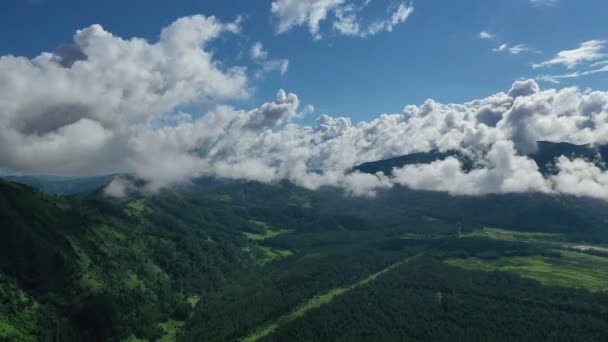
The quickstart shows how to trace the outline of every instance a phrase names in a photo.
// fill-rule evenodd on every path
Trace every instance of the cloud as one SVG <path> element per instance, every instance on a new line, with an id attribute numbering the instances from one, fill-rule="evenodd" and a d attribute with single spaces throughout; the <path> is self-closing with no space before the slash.
<path id="1" fill-rule="evenodd" d="M 503 43 L 498 47 L 493 49 L 492 51 L 497 52 L 507 52 L 513 55 L 517 55 L 522 53 L 525 52 L 532 52 L 536 51 L 532 49 L 524 44 L 518 44 L 511 46 L 507 43 Z"/>
<path id="2" fill-rule="evenodd" d="M 180 19 L 163 29 L 157 42 L 152 43 L 140 38 L 124 39 L 113 35 L 97 24 L 75 32 L 73 45 L 57 49 L 54 53 L 44 53 L 32 59 L 8 55 L 0 57 L 0 159 L 6 168 L 20 170 L 24 172 L 86 174 L 93 172 L 111 172 L 125 168 L 124 150 L 129 148 L 128 142 L 134 128 L 160 116 L 172 113 L 177 107 L 191 104 L 208 105 L 227 100 L 248 98 L 250 92 L 245 70 L 240 67 L 223 68 L 215 61 L 212 54 L 205 49 L 207 44 L 223 34 L 239 31 L 237 23 L 223 23 L 212 17 L 199 15 Z"/>
<path id="3" fill-rule="evenodd" d="M 73 41 L 82 55 L 70 53 L 44 53 L 33 59 L 10 56 L 0 56 L 0 168 L 22 173 L 84 175 L 117 172 L 132 172 L 151 191 L 180 184 L 205 175 L 223 178 L 242 179 L 271 183 L 287 180 L 307 188 L 338 187 L 353 195 L 372 196 L 377 190 L 399 185 L 420 189 L 472 195 L 531 191 L 608 198 L 602 190 L 606 183 L 601 169 L 584 161 L 559 159 L 556 164 L 556 174 L 549 176 L 540 174 L 538 165 L 525 154 L 536 150 L 538 140 L 598 145 L 608 143 L 608 91 L 581 92 L 576 88 L 542 90 L 534 80 L 516 81 L 508 90 L 463 103 L 441 103 L 430 99 L 418 105 L 407 105 L 400 113 L 386 114 L 355 124 L 347 117 L 333 117 L 323 113 L 312 126 L 299 124 L 298 119 L 313 112 L 312 106 L 302 106 L 300 97 L 279 89 L 275 98 L 247 111 L 227 104 L 250 96 L 250 85 L 243 67 L 226 66 L 206 49 L 209 43 L 223 35 L 238 31 L 238 23 L 223 23 L 212 17 L 195 16 L 180 19 L 162 30 L 159 40 L 153 43 L 139 38 L 121 39 L 96 24 L 77 32 Z M 435 149 L 441 151 L 456 150 L 473 161 L 473 167 L 464 168 L 459 159 L 449 158 L 427 165 L 411 165 L 395 171 L 392 175 L 351 173 L 353 166 L 366 162 Z M 119 197 L 131 191 L 127 178 L 112 183 L 105 193 Z M 268 61 L 268 54 L 261 44 L 251 50 L 251 58 Z"/>
<path id="4" fill-rule="evenodd" d="M 571 79 L 598 74 L 608 72 L 608 64 L 598 68 L 585 70 L 586 71 L 577 71 L 569 73 L 564 74 L 546 75 L 540 75 L 536 77 L 539 81 L 540 80 L 551 83 L 557 84 L 561 83 L 561 80 L 566 79 Z M 601 64 L 595 63 L 594 65 L 603 65 Z"/>
<path id="5" fill-rule="evenodd" d="M 271 5 L 271 12 L 278 18 L 277 33 L 285 33 L 296 26 L 307 25 L 311 34 L 317 39 L 321 38 L 319 31 L 319 24 L 327 17 L 328 13 L 346 1 L 344 0 L 276 0 Z"/>
<path id="6" fill-rule="evenodd" d="M 578 196 L 584 196 L 602 199 L 608 199 L 608 172 L 603 171 L 592 162 L 580 159 L 570 159 L 564 156 L 559 157 L 556 165 L 559 170 L 558 174 L 550 178 L 554 185 L 556 190 L 562 193 Z"/>
<path id="7" fill-rule="evenodd" d="M 442 104 L 429 99 L 420 106 L 406 106 L 402 113 L 383 115 L 371 121 L 353 125 L 349 118 L 321 115 L 314 126 L 301 126 L 290 121 L 309 113 L 309 109 L 299 110 L 300 102 L 297 95 L 279 91 L 275 100 L 250 111 L 244 111 L 225 106 L 220 106 L 199 119 L 174 126 L 145 130 L 132 140 L 137 152 L 131 161 L 135 172 L 156 187 L 171 185 L 202 175 L 251 180 L 271 183 L 286 179 L 297 185 L 312 189 L 330 186 L 342 188 L 355 195 L 371 196 L 378 190 L 397 185 L 426 190 L 445 191 L 455 195 L 479 195 L 493 193 L 517 193 L 526 192 L 563 193 L 589 196 L 589 192 L 577 191 L 575 186 L 566 187 L 560 178 L 570 171 L 565 163 L 557 163 L 558 174 L 551 176 L 542 175 L 537 164 L 525 154 L 536 151 L 536 141 L 542 140 L 602 144 L 608 139 L 608 92 L 581 93 L 575 88 L 541 90 L 533 80 L 515 82 L 509 91 L 461 104 Z M 410 165 L 396 171 L 391 175 L 368 175 L 348 172 L 353 166 L 364 162 L 433 149 L 460 151 L 474 160 L 474 169 L 465 169 L 457 158 L 449 158 L 426 165 Z"/>
<path id="8" fill-rule="evenodd" d="M 392 32 L 393 28 L 397 25 L 406 21 L 414 11 L 414 7 L 413 4 L 409 4 L 401 3 L 393 13 L 389 19 L 382 20 L 378 21 L 372 23 L 367 30 L 360 33 L 359 34 L 360 37 L 371 36 L 383 31 Z"/>
<path id="9" fill-rule="evenodd" d="M 529 0 L 530 4 L 535 7 L 552 7 L 557 5 L 559 0 Z"/>
<path id="10" fill-rule="evenodd" d="M 314 39 L 321 39 L 320 24 L 323 20 L 328 20 L 328 16 L 332 16 L 332 26 L 337 33 L 343 35 L 363 38 L 375 35 L 381 32 L 392 32 L 395 26 L 405 22 L 414 11 L 413 4 L 400 3 L 390 12 L 388 17 L 375 20 L 368 24 L 364 25 L 358 15 L 370 4 L 369 0 L 357 5 L 345 0 L 275 0 L 271 6 L 271 11 L 278 19 L 277 31 L 279 34 L 287 32 L 297 26 L 307 25 Z"/>
<path id="11" fill-rule="evenodd" d="M 267 59 L 268 55 L 268 53 L 264 48 L 262 43 L 260 42 L 255 42 L 251 48 L 250 53 L 252 59 L 257 60 L 263 60 Z"/>
<path id="12" fill-rule="evenodd" d="M 131 191 L 136 191 L 136 189 L 130 180 L 125 177 L 119 176 L 113 178 L 111 182 L 105 187 L 103 191 L 106 196 L 118 198 L 126 197 Z"/>
<path id="13" fill-rule="evenodd" d="M 269 53 L 264 48 L 262 42 L 257 42 L 252 45 L 250 51 L 250 55 L 253 61 L 260 65 L 260 69 L 254 74 L 257 79 L 262 78 L 266 74 L 270 72 L 277 71 L 283 76 L 288 70 L 289 66 L 289 59 L 268 59 Z"/>
<path id="14" fill-rule="evenodd" d="M 495 36 L 496 35 L 488 31 L 482 30 L 478 35 L 480 39 L 493 39 Z"/>
<path id="15" fill-rule="evenodd" d="M 608 65 L 608 60 L 604 61 L 602 61 L 593 63 L 589 66 L 591 67 L 596 67 L 606 65 Z"/>
<path id="16" fill-rule="evenodd" d="M 570 69 L 584 62 L 588 62 L 597 60 L 606 57 L 607 55 L 601 51 L 606 47 L 606 41 L 600 40 L 591 40 L 583 43 L 576 49 L 560 51 L 554 58 L 540 63 L 533 64 L 533 68 L 538 68 L 559 65 L 563 65 Z"/>
<path id="17" fill-rule="evenodd" d="M 467 172 L 463 170 L 463 164 L 454 157 L 424 165 L 412 165 L 397 169 L 394 173 L 395 177 L 394 181 L 398 184 L 421 190 L 443 191 L 455 195 L 482 195 L 495 193 L 552 192 L 549 182 L 543 177 L 534 161 L 524 156 L 517 155 L 512 142 L 508 141 L 498 141 L 492 145 L 482 162 L 482 167 Z"/>

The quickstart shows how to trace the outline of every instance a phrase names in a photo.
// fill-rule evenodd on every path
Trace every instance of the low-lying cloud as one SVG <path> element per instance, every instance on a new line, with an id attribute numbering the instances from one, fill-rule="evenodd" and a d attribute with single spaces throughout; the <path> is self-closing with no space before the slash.
<path id="1" fill-rule="evenodd" d="M 608 174 L 593 161 L 561 157 L 555 162 L 556 172 L 550 175 L 542 175 L 537 164 L 525 154 L 536 152 L 538 140 L 563 141 L 579 144 L 605 144 L 608 139 L 608 92 L 584 91 L 574 88 L 541 90 L 534 80 L 516 81 L 509 90 L 461 104 L 443 104 L 430 99 L 419 105 L 407 105 L 400 113 L 384 114 L 370 121 L 355 123 L 346 117 L 319 116 L 315 125 L 298 125 L 298 119 L 313 112 L 312 106 L 303 106 L 297 94 L 279 90 L 275 98 L 252 110 L 242 110 L 222 103 L 246 98 L 252 94 L 247 69 L 237 66 L 225 66 L 206 48 L 213 39 L 240 31 L 238 22 L 224 23 L 212 17 L 194 16 L 180 19 L 163 30 L 158 41 L 153 43 L 138 38 L 122 39 L 95 25 L 75 33 L 75 46 L 29 59 L 11 56 L 0 57 L 0 169 L 21 173 L 87 175 L 116 172 L 132 172 L 145 181 L 150 190 L 177 185 L 201 176 L 251 180 L 269 183 L 287 180 L 305 188 L 339 187 L 352 194 L 368 196 L 379 190 L 401 185 L 416 189 L 443 191 L 456 195 L 525 192 L 557 193 L 608 199 Z M 424 165 L 408 165 L 388 175 L 351 172 L 353 165 L 433 149 L 459 151 L 474 161 L 473 168 L 465 168 L 460 160 L 451 157 Z M 125 195 L 131 187 L 124 178 L 108 186 L 107 193 L 117 196 Z M 202 113 L 187 113 L 195 105 L 206 109 Z M 251 54 L 265 59 L 262 46 Z"/>

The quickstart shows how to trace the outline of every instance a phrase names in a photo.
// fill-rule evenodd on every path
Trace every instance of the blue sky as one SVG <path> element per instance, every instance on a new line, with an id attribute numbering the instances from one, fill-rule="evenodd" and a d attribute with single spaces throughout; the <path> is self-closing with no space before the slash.
<path id="1" fill-rule="evenodd" d="M 467 1 L 421 0 L 413 2 L 414 11 L 406 21 L 395 26 L 392 32 L 383 32 L 364 38 L 340 35 L 332 27 L 332 13 L 320 25 L 321 39 L 314 39 L 305 25 L 277 35 L 278 18 L 271 13 L 271 1 L 134 0 L 78 1 L 56 0 L 4 0 L 0 13 L 0 53 L 33 57 L 44 51 L 53 51 L 59 44 L 70 43 L 75 30 L 97 23 L 113 34 L 123 37 L 143 37 L 152 41 L 157 39 L 161 29 L 180 17 L 196 14 L 213 15 L 227 22 L 239 15 L 244 16 L 242 34 L 231 39 L 227 38 L 214 43 L 214 50 L 224 63 L 253 67 L 247 51 L 255 41 L 262 41 L 271 58 L 289 59 L 289 70 L 283 75 L 273 73 L 253 82 L 256 90 L 253 97 L 243 103 L 242 107 L 252 107 L 273 97 L 279 87 L 297 93 L 304 103 L 314 104 L 318 114 L 325 113 L 350 116 L 354 121 L 367 120 L 379 114 L 399 112 L 406 104 L 419 104 L 429 97 L 442 102 L 460 102 L 485 96 L 508 88 L 514 80 L 545 74 L 561 74 L 573 71 L 559 65 L 541 70 L 533 69 L 532 64 L 551 59 L 557 52 L 576 48 L 585 41 L 608 39 L 608 27 L 605 16 L 608 11 L 608 2 L 600 0 L 560 0 L 545 5 L 532 3 L 528 0 L 471 0 Z M 607 89 L 608 73 L 561 80 L 561 84 L 541 83 L 542 88 L 577 85 L 582 88 Z M 358 14 L 361 20 L 382 19 L 397 1 L 374 0 Z M 512 46 L 523 44 L 533 50 L 514 55 L 506 51 L 492 51 L 506 42 Z M 483 30 L 493 34 L 493 39 L 481 39 L 478 34 Z"/>
<path id="2" fill-rule="evenodd" d="M 606 0 L 270 0 L 266 1 L 124 0 L 119 1 L 3 0 L 0 11 L 0 174 L 84 176 L 129 172 L 149 182 L 151 191 L 183 183 L 204 175 L 271 183 L 286 180 L 310 189 L 337 185 L 356 195 L 369 195 L 399 183 L 413 188 L 469 195 L 534 191 L 608 198 L 608 171 L 593 161 L 563 156 L 555 160 L 556 175 L 543 175 L 529 155 L 538 149 L 537 141 L 608 145 L 608 26 L 605 19 L 608 8 Z M 476 170 L 466 170 L 456 158 L 403 168 L 391 175 L 366 175 L 350 172 L 354 165 L 433 149 L 462 152 L 476 157 Z M 111 189 L 117 195 L 124 194 L 129 185 L 118 182 Z"/>

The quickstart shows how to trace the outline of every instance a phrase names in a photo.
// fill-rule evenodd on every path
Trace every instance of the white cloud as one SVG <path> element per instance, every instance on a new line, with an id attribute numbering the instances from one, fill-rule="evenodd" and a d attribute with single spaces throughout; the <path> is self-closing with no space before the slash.
<path id="1" fill-rule="evenodd" d="M 0 159 L 7 168 L 21 170 L 25 172 L 86 174 L 93 172 L 112 172 L 126 167 L 123 153 L 129 149 L 128 140 L 135 126 L 171 112 L 179 106 L 198 103 L 208 105 L 226 100 L 248 98 L 250 90 L 243 67 L 222 68 L 205 48 L 208 43 L 226 32 L 238 32 L 237 23 L 223 23 L 214 18 L 199 15 L 179 19 L 161 31 L 160 40 L 154 43 L 138 38 L 126 40 L 111 34 L 97 24 L 76 32 L 74 36 L 75 46 L 70 50 L 80 53 L 80 57 L 66 61 L 76 54 L 62 50 L 58 53 L 44 53 L 32 59 L 7 55 L 0 57 Z"/>
<path id="2" fill-rule="evenodd" d="M 264 48 L 262 43 L 260 42 L 255 42 L 251 48 L 250 53 L 252 59 L 257 60 L 264 60 L 268 58 L 268 53 Z"/>
<path id="3" fill-rule="evenodd" d="M 320 22 L 327 20 L 329 15 L 333 15 L 332 24 L 334 31 L 342 35 L 364 38 L 375 35 L 381 32 L 391 32 L 395 26 L 405 22 L 414 11 L 413 5 L 402 2 L 393 10 L 387 18 L 376 20 L 366 25 L 362 24 L 359 14 L 369 5 L 369 0 L 358 5 L 342 0 L 276 0 L 272 3 L 271 11 L 278 19 L 277 33 L 285 33 L 297 26 L 306 25 L 315 39 L 321 39 Z"/>
<path id="4" fill-rule="evenodd" d="M 499 141 L 494 143 L 485 157 L 482 161 L 483 167 L 466 172 L 461 162 L 454 157 L 424 165 L 411 165 L 395 170 L 394 174 L 396 183 L 415 189 L 423 190 L 444 191 L 454 195 L 481 195 L 495 193 L 550 192 L 552 191 L 548 181 L 541 175 L 535 162 L 526 157 L 517 155 L 512 142 L 508 141 Z"/>
<path id="5" fill-rule="evenodd" d="M 494 52 L 507 52 L 513 55 L 517 55 L 522 53 L 525 52 L 532 52 L 536 50 L 534 50 L 524 44 L 518 44 L 511 46 L 507 43 L 503 43 L 498 47 L 493 49 Z"/>
<path id="6" fill-rule="evenodd" d="M 559 170 L 558 174 L 550 178 L 554 185 L 556 190 L 562 193 L 578 196 L 584 196 L 608 200 L 608 172 L 602 170 L 594 164 L 588 161 L 577 159 L 572 160 L 564 156 L 560 156 L 556 165 Z"/>
<path id="7" fill-rule="evenodd" d="M 483 30 L 483 31 L 480 32 L 478 36 L 482 39 L 493 39 L 495 36 L 496 35 L 488 31 Z"/>
<path id="8" fill-rule="evenodd" d="M 593 63 L 589 66 L 591 67 L 596 67 L 606 65 L 608 65 L 608 60 L 604 61 L 602 61 Z"/>
<path id="9" fill-rule="evenodd" d="M 608 56 L 601 51 L 606 47 L 606 41 L 600 40 L 591 40 L 583 43 L 576 49 L 560 51 L 555 57 L 549 60 L 539 63 L 533 64 L 533 68 L 538 68 L 559 65 L 563 65 L 570 69 L 584 62 L 591 62 Z"/>
<path id="10" fill-rule="evenodd" d="M 262 42 L 257 42 L 253 44 L 250 50 L 250 55 L 254 62 L 260 65 L 260 69 L 254 74 L 257 79 L 262 78 L 266 74 L 270 72 L 277 71 L 283 76 L 288 70 L 289 66 L 289 60 L 285 59 L 268 59 L 268 51 L 264 49 Z"/>
<path id="11" fill-rule="evenodd" d="M 588 76 L 608 72 L 608 65 L 604 65 L 603 67 L 581 71 L 577 71 L 569 73 L 564 74 L 546 75 L 541 75 L 536 78 L 540 80 L 556 84 L 560 84 L 562 79 L 573 79 L 581 77 Z M 602 65 L 600 64 L 596 63 L 596 65 Z"/>
<path id="12" fill-rule="evenodd" d="M 315 126 L 287 125 L 278 129 L 279 124 L 300 115 L 297 97 L 280 91 L 276 100 L 251 111 L 239 111 L 229 107 L 221 107 L 194 122 L 154 131 L 138 145 L 150 150 L 141 151 L 140 156 L 155 156 L 151 161 L 138 161 L 134 164 L 142 169 L 137 174 L 147 179 L 163 181 L 159 184 L 170 184 L 202 174 L 270 182 L 286 179 L 313 190 L 325 186 L 337 186 L 357 195 L 373 195 L 374 191 L 397 184 L 419 189 L 443 191 L 461 195 L 521 192 L 565 193 L 563 186 L 558 187 L 555 179 L 541 175 L 535 162 L 519 153 L 534 152 L 537 140 L 564 141 L 575 143 L 605 143 L 608 138 L 608 92 L 581 93 L 575 88 L 541 91 L 533 80 L 515 82 L 508 92 L 461 104 L 443 104 L 430 100 L 419 106 L 407 106 L 402 113 L 383 115 L 374 120 L 353 125 L 348 118 L 333 118 L 323 114 Z M 361 163 L 436 148 L 442 150 L 457 149 L 475 159 L 476 168 L 466 171 L 458 160 L 450 158 L 427 165 L 412 165 L 396 171 L 394 176 L 349 174 L 348 170 Z M 157 166 L 167 159 L 171 165 L 186 165 L 175 169 Z M 159 151 L 164 151 L 168 156 L 159 158 Z M 575 192 L 577 188 L 573 187 L 567 193 Z"/>
<path id="13" fill-rule="evenodd" d="M 410 16 L 414 10 L 413 4 L 409 4 L 401 3 L 396 10 L 389 19 L 377 21 L 371 24 L 367 31 L 360 34 L 363 37 L 373 35 L 383 31 L 392 32 L 393 28 L 397 25 L 406 21 Z"/>
<path id="14" fill-rule="evenodd" d="M 185 182 L 203 175 L 270 182 L 285 180 L 312 189 L 328 186 L 341 187 L 352 194 L 370 196 L 377 190 L 400 184 L 419 189 L 447 191 L 453 194 L 477 194 L 534 191 L 601 197 L 606 183 L 603 175 L 590 165 L 559 160 L 556 177 L 540 175 L 537 164 L 521 153 L 534 151 L 538 140 L 599 144 L 608 143 L 608 92 L 581 92 L 575 88 L 541 90 L 533 80 L 515 82 L 509 90 L 464 103 L 443 104 L 430 99 L 419 105 L 408 105 L 399 113 L 381 115 L 375 119 L 354 124 L 349 118 L 321 115 L 313 126 L 297 124 L 297 119 L 312 112 L 312 107 L 302 107 L 297 95 L 279 90 L 275 99 L 248 111 L 221 104 L 248 97 L 250 85 L 242 67 L 225 67 L 206 50 L 207 44 L 223 34 L 236 31 L 238 24 L 221 22 L 211 17 L 195 16 L 180 19 L 163 30 L 158 42 L 153 43 L 137 38 L 126 40 L 115 36 L 96 25 L 77 32 L 74 42 L 83 55 L 69 52 L 45 53 L 33 59 L 9 56 L 0 57 L 0 168 L 22 173 L 88 175 L 117 171 L 130 172 L 146 181 L 150 190 Z M 396 171 L 395 176 L 349 173 L 352 167 L 361 163 L 432 149 L 457 150 L 473 159 L 475 168 L 466 171 L 457 159 L 451 158 L 426 165 L 412 165 Z M 129 191 L 129 186 L 118 182 L 106 190 L 111 194 L 120 195 Z M 207 109 L 192 115 L 182 112 L 194 104 Z M 251 53 L 266 62 L 269 54 Z M 260 43 L 256 52 L 266 51 Z"/>
<path id="15" fill-rule="evenodd" d="M 344 0 L 275 0 L 271 5 L 271 11 L 278 19 L 277 33 L 283 33 L 287 32 L 296 26 L 307 25 L 311 34 L 317 39 L 321 38 L 319 25 L 327 16 L 329 12 L 333 10 L 344 2 Z"/>
<path id="16" fill-rule="evenodd" d="M 554 6 L 558 4 L 558 0 L 529 0 L 530 4 L 535 7 L 550 7 Z"/>
<path id="17" fill-rule="evenodd" d="M 512 54 L 517 55 L 523 52 L 531 51 L 530 50 L 530 48 L 523 44 L 518 44 L 509 48 L 509 52 Z"/>
<path id="18" fill-rule="evenodd" d="M 493 49 L 494 52 L 500 52 L 507 51 L 509 45 L 506 43 L 501 44 L 499 47 Z"/>

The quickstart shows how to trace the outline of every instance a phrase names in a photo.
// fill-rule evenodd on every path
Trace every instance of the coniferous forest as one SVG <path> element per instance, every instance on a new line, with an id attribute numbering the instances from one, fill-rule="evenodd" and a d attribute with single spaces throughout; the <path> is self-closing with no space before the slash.
<path id="1" fill-rule="evenodd" d="M 124 199 L 109 199 L 100 190 L 69 196 L 48 195 L 23 184 L 1 181 L 0 188 L 1 239 L 0 244 L 0 340 L 13 341 L 405 341 L 457 340 L 602 341 L 608 336 L 608 255 L 602 246 L 608 244 L 608 206 L 601 201 L 533 194 L 454 197 L 441 193 L 394 189 L 379 193 L 375 198 L 353 197 L 337 190 L 307 191 L 287 183 L 275 185 L 241 182 L 218 182 L 213 186 L 173 190 L 145 196 L 135 193 Z"/>

